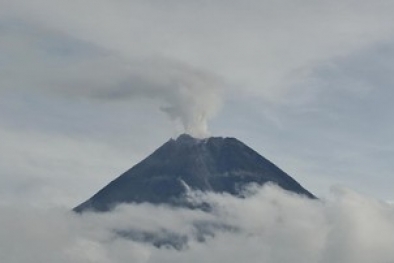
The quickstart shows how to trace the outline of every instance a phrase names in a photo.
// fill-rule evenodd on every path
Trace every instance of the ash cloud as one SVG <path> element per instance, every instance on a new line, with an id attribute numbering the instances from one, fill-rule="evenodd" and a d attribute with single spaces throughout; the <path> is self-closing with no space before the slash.
<path id="1" fill-rule="evenodd" d="M 394 261 L 394 253 L 391 248 L 394 241 L 394 209 L 393 205 L 368 198 L 346 189 L 336 188 L 330 200 L 319 201 L 307 199 L 287 193 L 273 186 L 267 186 L 260 189 L 254 189 L 246 199 L 239 199 L 228 195 L 208 194 L 197 194 L 196 201 L 209 202 L 215 209 L 210 214 L 195 210 L 179 209 L 145 204 L 120 206 L 113 213 L 76 215 L 62 209 L 42 210 L 27 208 L 3 206 L 0 218 L 0 258 L 5 262 L 31 263 L 40 262 L 116 262 L 154 263 L 199 262 L 257 262 L 261 263 L 314 262 L 322 263 L 343 262 L 351 263 L 390 262 Z M 143 230 L 157 231 L 165 229 L 188 237 L 188 247 L 182 250 L 177 250 L 170 247 L 158 247 L 118 237 L 113 230 L 121 228 L 131 228 Z M 201 221 L 234 226 L 238 231 L 217 231 L 204 242 L 196 241 L 192 224 Z"/>

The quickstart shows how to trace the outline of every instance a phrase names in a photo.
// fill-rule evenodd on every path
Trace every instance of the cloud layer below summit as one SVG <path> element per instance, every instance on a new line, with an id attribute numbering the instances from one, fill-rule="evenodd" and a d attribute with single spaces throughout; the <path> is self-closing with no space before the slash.
<path id="1" fill-rule="evenodd" d="M 238 262 L 243 261 L 265 263 L 315 262 L 319 263 L 346 262 L 350 263 L 391 262 L 394 258 L 394 253 L 391 248 L 394 241 L 394 206 L 376 201 L 347 190 L 338 188 L 334 191 L 331 200 L 321 201 L 311 200 L 291 195 L 271 186 L 255 191 L 249 198 L 240 199 L 225 195 L 197 195 L 197 200 L 209 202 L 216 207 L 213 214 L 208 214 L 195 210 L 172 209 L 168 207 L 158 207 L 146 204 L 120 206 L 113 213 L 75 215 L 61 209 L 42 210 L 19 207 L 1 207 L 0 224 L 0 252 L 2 260 L 12 263 L 33 263 L 54 261 L 68 263 L 89 262 L 112 263 L 133 262 L 139 263 L 216 262 Z M 116 236 L 113 230 L 134 229 L 157 232 L 165 230 L 187 237 L 189 241 L 188 246 L 180 251 L 167 247 L 156 248 L 149 244 L 135 242 Z M 191 226 L 196 222 L 210 222 L 217 225 L 223 224 L 231 226 L 232 231 L 217 230 L 214 236 L 208 236 L 205 243 L 198 242 L 195 238 L 195 229 Z"/>

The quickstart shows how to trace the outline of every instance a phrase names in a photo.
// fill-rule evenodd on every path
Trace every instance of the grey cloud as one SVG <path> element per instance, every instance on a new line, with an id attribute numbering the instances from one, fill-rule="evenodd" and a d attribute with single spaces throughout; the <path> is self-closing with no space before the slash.
<path id="1" fill-rule="evenodd" d="M 3 66 L 4 70 L 2 76 L 4 84 L 1 89 L 33 90 L 56 93 L 73 97 L 92 98 L 103 100 L 137 100 L 144 97 L 159 100 L 159 107 L 173 119 L 180 122 L 184 126 L 184 131 L 199 137 L 206 136 L 208 132 L 207 121 L 215 115 L 221 104 L 220 90 L 223 85 L 218 77 L 210 73 L 200 70 L 181 62 L 162 57 L 136 57 L 122 58 L 117 54 L 65 36 L 49 30 L 23 25 L 13 26 L 17 29 L 5 34 L 5 38 L 11 43 L 0 46 L 10 56 L 5 60 L 10 63 Z M 79 55 L 90 48 L 86 55 Z M 22 44 L 15 46 L 18 41 Z M 66 56 L 61 52 L 67 52 Z"/>
<path id="2" fill-rule="evenodd" d="M 220 95 L 222 83 L 219 79 L 211 74 L 197 70 L 183 63 L 179 63 L 166 59 L 140 59 L 123 61 L 119 61 L 115 58 L 110 58 L 109 61 L 104 61 L 102 69 L 95 69 L 94 74 L 101 73 L 108 69 L 113 73 L 120 76 L 113 77 L 111 73 L 105 79 L 101 78 L 105 83 L 94 83 L 95 85 L 87 81 L 86 85 L 81 87 L 85 83 L 82 81 L 75 84 L 67 84 L 61 90 L 68 94 L 86 96 L 103 100 L 126 99 L 137 100 L 144 97 L 155 99 L 161 101 L 161 110 L 166 113 L 174 120 L 179 120 L 184 127 L 184 131 L 198 137 L 205 137 L 208 133 L 208 128 L 207 124 L 208 120 L 214 117 L 221 105 L 221 97 Z M 88 72 L 88 68 L 78 68 L 77 71 Z M 107 83 L 109 78 L 111 83 Z M 100 80 L 96 78 L 95 82 Z"/>
<path id="3" fill-rule="evenodd" d="M 384 0 L 372 2 L 359 0 L 356 5 L 352 0 L 313 3 L 305 1 L 290 1 L 278 2 L 253 0 L 245 2 L 233 1 L 228 2 L 216 1 L 195 3 L 191 1 L 171 2 L 164 5 L 156 1 L 130 1 L 126 2 L 92 1 L 36 1 L 25 3 L 14 1 L 4 6 L 3 12 L 9 17 L 25 20 L 112 51 L 123 57 L 150 56 L 157 54 L 222 76 L 233 85 L 236 93 L 240 88 L 253 94 L 261 95 L 274 100 L 293 89 L 293 85 L 303 80 L 318 63 L 337 57 L 343 56 L 391 37 L 393 20 L 390 10 L 394 8 L 392 1 Z"/>

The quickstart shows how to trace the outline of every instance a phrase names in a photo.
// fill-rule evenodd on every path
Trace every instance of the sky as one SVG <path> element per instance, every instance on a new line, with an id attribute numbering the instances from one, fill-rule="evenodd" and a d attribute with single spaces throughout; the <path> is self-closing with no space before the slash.
<path id="1" fill-rule="evenodd" d="M 62 205 L 72 207 L 88 197 L 123 172 L 144 158 L 170 138 L 186 132 L 198 137 L 215 136 L 236 137 L 279 166 L 317 196 L 325 197 L 332 185 L 345 185 L 362 193 L 381 200 L 393 200 L 394 171 L 392 134 L 394 127 L 391 116 L 393 111 L 394 23 L 392 16 L 393 1 L 331 1 L 326 3 L 307 1 L 168 1 L 164 4 L 160 1 L 59 1 L 38 0 L 26 1 L 0 1 L 0 131 L 2 139 L 0 150 L 0 195 L 2 202 L 26 202 L 40 206 Z"/>
<path id="2" fill-rule="evenodd" d="M 247 256 L 249 262 L 340 262 L 391 262 L 394 258 L 391 247 L 394 234 L 394 191 L 394 151 L 392 114 L 394 110 L 394 0 L 341 0 L 325 1 L 291 0 L 270 1 L 262 0 L 193 0 L 129 0 L 29 0 L 0 0 L 0 205 L 0 262 L 131 262 L 141 263 L 170 262 L 239 262 Z M 284 170 L 323 201 L 314 201 L 291 195 L 271 186 L 258 190 L 249 198 L 241 200 L 229 196 L 211 194 L 198 196 L 218 206 L 215 214 L 142 205 L 123 206 L 110 215 L 72 215 L 69 211 L 170 139 L 186 132 L 198 137 L 217 136 L 236 137 Z M 189 249 L 179 252 L 116 238 L 111 230 L 118 226 L 137 227 L 178 231 L 190 238 Z M 200 220 L 224 223 L 237 227 L 238 232 L 219 232 L 205 245 L 194 240 L 191 224 Z M 154 221 L 152 213 L 159 213 L 162 220 Z"/>

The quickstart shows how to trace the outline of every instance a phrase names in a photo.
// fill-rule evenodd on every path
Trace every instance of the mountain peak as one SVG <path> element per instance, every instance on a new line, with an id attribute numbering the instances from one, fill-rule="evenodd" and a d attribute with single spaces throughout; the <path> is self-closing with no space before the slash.
<path id="1" fill-rule="evenodd" d="M 184 134 L 179 135 L 177 139 L 175 140 L 180 142 L 185 141 L 189 141 L 194 140 L 192 141 L 197 141 L 202 140 L 197 138 L 196 138 L 188 134 L 184 133 Z"/>
<path id="2" fill-rule="evenodd" d="M 222 193 L 229 193 L 233 195 L 240 195 L 242 188 L 251 183 L 262 185 L 268 182 L 274 183 L 286 190 L 314 198 L 312 194 L 306 190 L 292 178 L 276 166 L 240 141 L 234 138 L 214 137 L 198 139 L 186 134 L 182 134 L 176 139 L 170 140 L 141 162 L 136 165 L 106 186 L 86 202 L 75 208 L 75 211 L 80 212 L 87 210 L 106 211 L 121 203 L 139 203 L 143 202 L 173 204 L 185 204 L 185 195 L 189 189 Z"/>
<path id="3" fill-rule="evenodd" d="M 186 144 L 192 144 L 199 143 L 208 139 L 205 138 L 203 139 L 199 138 L 196 138 L 188 134 L 182 134 L 175 140 L 177 143 Z"/>

